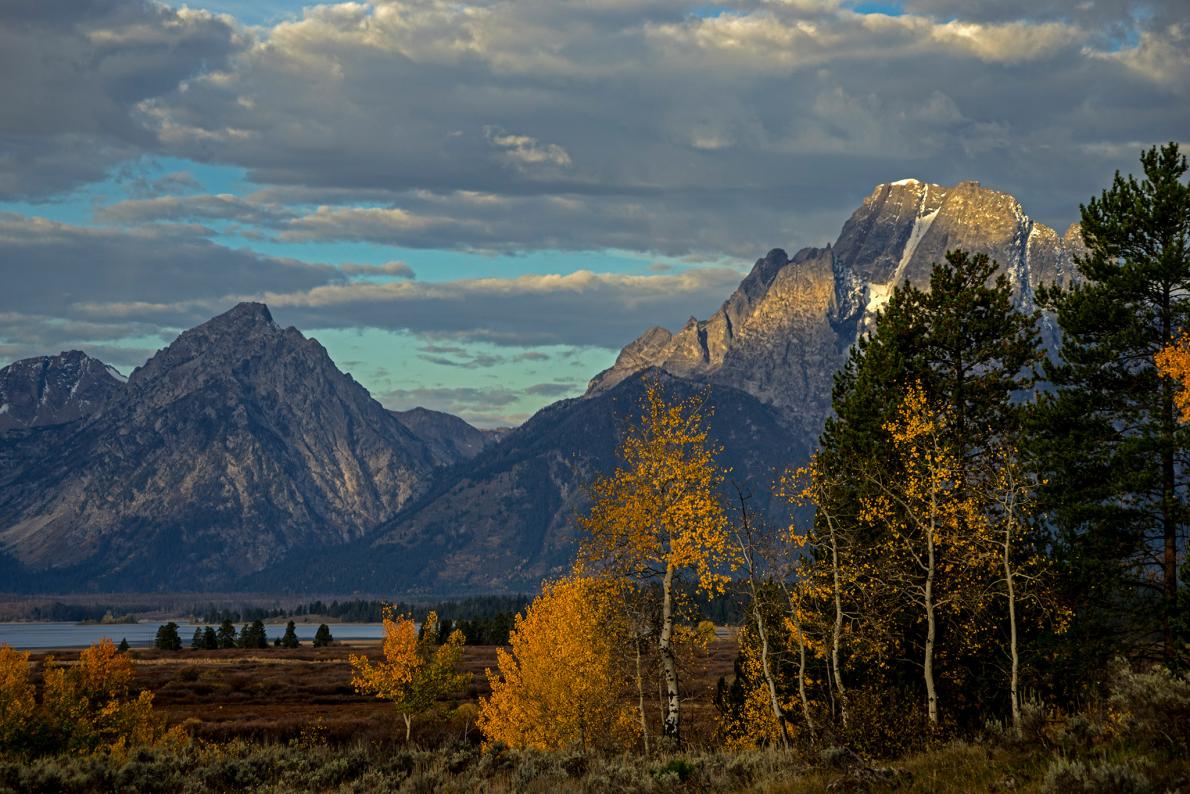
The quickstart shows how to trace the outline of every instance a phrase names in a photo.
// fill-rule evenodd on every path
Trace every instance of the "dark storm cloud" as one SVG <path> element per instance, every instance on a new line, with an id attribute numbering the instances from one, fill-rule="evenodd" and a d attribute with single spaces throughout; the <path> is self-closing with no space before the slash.
<path id="1" fill-rule="evenodd" d="M 185 8 L 176 10 L 141 0 L 15 0 L 0 4 L 0 128 L 0 197 L 44 197 L 102 177 L 110 166 L 156 148 L 154 130 L 144 125 L 137 107 L 142 101 L 176 90 L 181 82 L 205 69 L 221 67 L 244 42 L 231 19 Z"/>

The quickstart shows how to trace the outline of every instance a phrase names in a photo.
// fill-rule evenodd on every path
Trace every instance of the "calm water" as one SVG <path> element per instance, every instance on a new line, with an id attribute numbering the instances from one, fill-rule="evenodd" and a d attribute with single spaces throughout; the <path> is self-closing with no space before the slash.
<path id="1" fill-rule="evenodd" d="M 107 625 L 83 625 L 68 622 L 0 623 L 0 643 L 19 649 L 63 648 L 87 646 L 106 636 L 117 643 L 123 638 L 132 646 L 151 646 L 159 627 L 168 621 L 146 621 L 135 624 Z M 381 623 L 328 623 L 332 636 L 339 641 L 374 639 L 383 638 L 383 628 Z M 295 630 L 302 643 L 310 643 L 319 625 L 296 623 Z M 177 620 L 184 647 L 188 647 L 196 624 Z M 285 624 L 266 624 L 266 633 L 270 642 L 284 633 Z M 237 632 L 243 625 L 237 624 Z"/>

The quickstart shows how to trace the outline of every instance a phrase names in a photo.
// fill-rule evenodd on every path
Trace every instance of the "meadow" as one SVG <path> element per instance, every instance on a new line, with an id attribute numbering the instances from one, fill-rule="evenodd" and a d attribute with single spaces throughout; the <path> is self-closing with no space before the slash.
<path id="1" fill-rule="evenodd" d="M 720 676 L 730 677 L 738 649 L 734 635 L 718 637 L 684 669 L 685 748 L 650 753 L 515 750 L 485 743 L 476 726 L 480 699 L 490 696 L 485 670 L 496 665 L 496 647 L 467 645 L 459 668 L 470 680 L 465 688 L 418 717 L 410 743 L 404 741 L 404 724 L 391 703 L 357 694 L 351 683 L 350 654 L 383 655 L 379 642 L 340 644 L 328 648 L 135 651 L 132 689 L 154 692 L 154 711 L 185 731 L 188 740 L 178 746 L 144 746 L 122 751 L 20 755 L 0 751 L 0 792 L 195 792 L 204 791 L 433 792 L 611 792 L 750 791 L 794 794 L 842 791 L 963 792 L 982 791 L 1142 793 L 1186 791 L 1190 785 L 1190 762 L 1183 751 L 1190 731 L 1190 680 L 1121 672 L 1112 697 L 1073 715 L 1031 703 L 1019 736 L 992 721 L 977 735 L 942 737 L 915 751 L 857 752 L 829 740 L 799 741 L 792 748 L 725 749 L 719 733 L 720 716 L 712 701 Z M 67 669 L 78 662 L 79 651 L 31 654 L 32 681 L 40 690 L 49 655 Z"/>

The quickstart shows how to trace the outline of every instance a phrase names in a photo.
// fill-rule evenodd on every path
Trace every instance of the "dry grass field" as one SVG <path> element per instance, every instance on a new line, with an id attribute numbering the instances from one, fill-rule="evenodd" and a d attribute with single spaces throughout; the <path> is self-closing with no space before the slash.
<path id="1" fill-rule="evenodd" d="M 146 649 L 131 650 L 136 660 L 136 687 L 155 692 L 155 705 L 173 723 L 184 724 L 195 738 L 222 741 L 236 739 L 285 741 L 310 737 L 334 743 L 365 742 L 404 742 L 404 725 L 389 703 L 356 694 L 351 685 L 350 654 L 380 655 L 380 642 L 360 642 L 320 649 L 309 647 L 170 652 Z M 470 686 L 434 713 L 413 721 L 413 742 L 422 746 L 436 746 L 456 740 L 477 741 L 472 707 L 490 691 L 484 669 L 496 666 L 496 647 L 467 646 L 463 658 L 463 670 L 470 675 Z M 714 729 L 715 711 L 711 701 L 718 677 L 730 674 L 737 647 L 731 637 L 715 640 L 706 653 L 687 666 L 685 681 L 684 731 L 693 746 L 708 746 Z M 34 670 L 47 655 L 67 663 L 77 657 L 77 650 L 33 654 Z"/>

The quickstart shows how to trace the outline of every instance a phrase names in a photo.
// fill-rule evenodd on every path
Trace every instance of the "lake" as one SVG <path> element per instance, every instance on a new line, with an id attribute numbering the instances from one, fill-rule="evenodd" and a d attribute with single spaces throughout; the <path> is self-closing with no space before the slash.
<path id="1" fill-rule="evenodd" d="M 0 623 L 0 643 L 19 649 L 69 648 L 87 646 L 106 636 L 117 643 L 125 638 L 131 646 L 151 646 L 159 627 L 169 621 L 145 621 L 135 624 L 93 625 L 64 622 L 26 622 Z M 338 641 L 379 639 L 383 637 L 383 626 L 379 623 L 328 623 L 332 636 Z M 317 623 L 295 623 L 295 630 L 300 640 L 308 645 L 312 640 L 318 627 Z M 197 624 L 176 619 L 184 647 L 188 647 Z M 269 642 L 284 634 L 285 624 L 266 624 L 266 631 Z M 236 624 L 237 632 L 243 624 Z"/>

